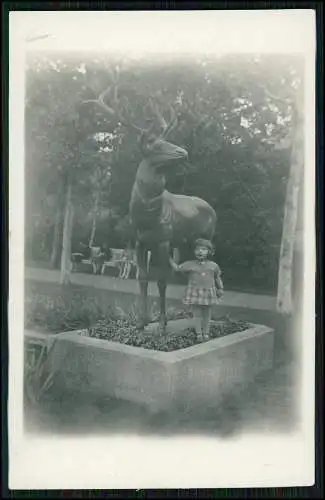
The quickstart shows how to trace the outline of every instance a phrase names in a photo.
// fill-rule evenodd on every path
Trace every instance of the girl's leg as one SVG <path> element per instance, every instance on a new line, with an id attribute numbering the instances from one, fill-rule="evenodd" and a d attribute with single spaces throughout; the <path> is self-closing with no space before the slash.
<path id="1" fill-rule="evenodd" d="M 202 340 L 202 308 L 198 306 L 194 306 L 193 308 L 193 312 L 194 324 L 197 336 L 199 340 Z"/>
<path id="2" fill-rule="evenodd" d="M 203 336 L 208 338 L 209 336 L 209 329 L 211 317 L 211 307 L 209 306 L 206 306 L 202 307 L 202 328 Z"/>

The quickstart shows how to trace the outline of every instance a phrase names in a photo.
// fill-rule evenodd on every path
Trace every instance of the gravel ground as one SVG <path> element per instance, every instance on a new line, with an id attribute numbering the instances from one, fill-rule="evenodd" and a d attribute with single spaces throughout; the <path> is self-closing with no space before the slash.
<path id="1" fill-rule="evenodd" d="M 228 401 L 217 411 L 201 410 L 201 414 L 171 415 L 160 414 L 153 416 L 148 414 L 146 410 L 138 405 L 118 400 L 99 401 L 85 395 L 69 394 L 51 400 L 45 401 L 37 408 L 25 408 L 25 427 L 27 432 L 36 433 L 64 434 L 68 435 L 77 434 L 91 435 L 116 433 L 159 434 L 182 434 L 186 433 L 211 434 L 225 436 L 241 433 L 250 430 L 259 430 L 263 431 L 274 430 L 288 432 L 293 429 L 297 420 L 297 412 L 295 407 L 299 385 L 297 381 L 297 369 L 294 363 L 287 363 L 264 375 L 237 397 Z"/>

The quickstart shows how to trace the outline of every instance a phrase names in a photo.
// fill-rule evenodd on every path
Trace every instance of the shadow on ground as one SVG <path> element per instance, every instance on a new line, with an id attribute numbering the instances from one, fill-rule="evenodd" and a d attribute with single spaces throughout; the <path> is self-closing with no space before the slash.
<path id="1" fill-rule="evenodd" d="M 299 416 L 297 410 L 298 395 L 297 368 L 295 363 L 291 362 L 277 367 L 260 377 L 244 391 L 226 402 L 217 410 L 202 408 L 200 412 L 183 414 L 163 414 L 151 415 L 141 406 L 116 399 L 102 400 L 97 400 L 89 395 L 71 394 L 54 395 L 35 407 L 25 406 L 25 428 L 26 432 L 39 435 L 47 433 L 63 435 L 90 435 L 128 433 L 164 435 L 187 434 L 214 435 L 227 438 L 249 431 L 275 432 L 274 431 L 287 433 L 294 430 Z"/>

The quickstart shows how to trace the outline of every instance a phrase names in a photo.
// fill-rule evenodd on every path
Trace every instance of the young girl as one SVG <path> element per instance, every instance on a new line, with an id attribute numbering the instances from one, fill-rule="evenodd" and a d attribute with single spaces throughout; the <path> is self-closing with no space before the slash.
<path id="1" fill-rule="evenodd" d="M 193 311 L 196 333 L 199 341 L 205 340 L 209 340 L 209 329 L 212 305 L 220 303 L 218 299 L 223 296 L 223 283 L 221 277 L 221 271 L 218 265 L 207 258 L 213 254 L 213 245 L 209 240 L 199 239 L 195 243 L 195 248 L 194 252 L 196 259 L 191 261 L 184 262 L 180 265 L 176 264 L 173 259 L 170 259 L 170 264 L 175 271 L 185 272 L 189 274 L 189 279 L 183 303 L 193 307 Z"/>

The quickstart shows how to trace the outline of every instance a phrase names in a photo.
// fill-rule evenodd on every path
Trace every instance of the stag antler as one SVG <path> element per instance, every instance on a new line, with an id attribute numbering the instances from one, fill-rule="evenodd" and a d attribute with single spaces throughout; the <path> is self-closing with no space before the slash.
<path id="1" fill-rule="evenodd" d="M 107 104 L 104 99 L 107 95 L 111 93 L 112 89 L 112 85 L 111 85 L 103 91 L 99 96 L 98 99 L 90 99 L 82 102 L 83 104 L 90 103 L 94 103 L 98 105 L 103 109 L 110 115 L 113 117 L 117 117 L 120 123 L 126 127 L 135 129 L 138 132 L 142 133 L 143 129 L 139 127 L 135 124 L 129 120 L 126 120 L 122 114 L 119 103 L 118 98 L 118 93 L 119 85 L 114 86 L 114 96 L 113 100 L 116 105 L 116 109 L 114 109 Z"/>
<path id="2" fill-rule="evenodd" d="M 150 106 L 160 125 L 162 129 L 162 131 L 159 137 L 162 138 L 166 138 L 171 131 L 176 127 L 177 121 L 177 116 L 172 106 L 171 105 L 169 106 L 170 112 L 170 117 L 168 122 L 167 124 L 159 108 L 159 107 L 156 102 L 154 102 L 152 98 L 149 99 Z"/>
<path id="3" fill-rule="evenodd" d="M 178 121 L 177 115 L 173 107 L 171 106 L 169 106 L 170 110 L 170 119 L 166 129 L 164 132 L 163 136 L 166 137 L 170 134 L 170 132 L 176 128 Z"/>
<path id="4" fill-rule="evenodd" d="M 128 128 L 132 128 L 142 135 L 150 133 L 155 125 L 154 121 L 147 129 L 138 126 L 129 119 L 127 120 L 124 116 L 118 94 L 120 87 L 117 76 L 112 77 L 114 83 L 107 88 L 99 95 L 98 99 L 90 99 L 82 102 L 83 104 L 90 103 L 94 103 L 98 105 L 112 117 L 117 117 L 120 123 Z M 160 111 L 157 103 L 155 102 L 153 97 L 149 97 L 149 105 L 153 114 L 158 121 L 162 131 L 159 137 L 164 138 L 174 129 L 177 123 L 177 116 L 171 105 L 170 107 L 170 119 L 167 124 Z M 113 91 L 113 95 L 112 100 L 114 104 L 114 107 L 110 106 L 105 102 L 105 98 Z"/>
<path id="5" fill-rule="evenodd" d="M 107 111 L 111 116 L 115 116 L 116 114 L 117 113 L 104 102 L 104 97 L 110 92 L 111 88 L 110 85 L 108 88 L 103 91 L 100 95 L 98 99 L 89 99 L 82 102 L 82 104 L 93 103 L 95 103 Z"/>

